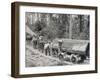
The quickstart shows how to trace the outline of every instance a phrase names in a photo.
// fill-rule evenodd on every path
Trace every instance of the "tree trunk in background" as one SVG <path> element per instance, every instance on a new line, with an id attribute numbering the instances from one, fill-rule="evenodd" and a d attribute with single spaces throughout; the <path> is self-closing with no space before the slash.
<path id="1" fill-rule="evenodd" d="M 72 15 L 70 15 L 70 19 L 69 22 L 70 20 L 69 25 L 69 39 L 72 39 L 72 24 L 73 26 L 72 21 Z"/>

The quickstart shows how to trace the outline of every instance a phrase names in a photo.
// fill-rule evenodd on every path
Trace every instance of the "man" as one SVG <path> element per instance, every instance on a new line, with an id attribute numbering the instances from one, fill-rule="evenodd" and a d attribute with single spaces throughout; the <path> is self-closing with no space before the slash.
<path id="1" fill-rule="evenodd" d="M 37 49 L 38 45 L 38 37 L 37 36 L 33 36 L 32 43 L 33 41 L 33 48 Z"/>
<path id="2" fill-rule="evenodd" d="M 41 50 L 43 54 L 44 49 L 44 45 L 45 43 L 43 39 L 43 36 L 39 36 L 39 45 L 38 46 L 40 52 Z"/>
<path id="3" fill-rule="evenodd" d="M 45 55 L 50 55 L 50 42 L 47 42 L 44 46 Z"/>
<path id="4" fill-rule="evenodd" d="M 60 52 L 62 49 L 63 40 L 60 40 L 58 41 L 59 47 Z"/>

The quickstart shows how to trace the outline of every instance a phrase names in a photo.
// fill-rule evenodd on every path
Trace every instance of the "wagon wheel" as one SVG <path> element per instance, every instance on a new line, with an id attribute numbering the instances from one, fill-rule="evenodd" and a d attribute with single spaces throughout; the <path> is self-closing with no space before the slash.
<path id="1" fill-rule="evenodd" d="M 71 62 L 73 63 L 77 63 L 78 62 L 78 58 L 77 55 L 72 55 L 70 59 Z"/>
<path id="2" fill-rule="evenodd" d="M 59 59 L 63 60 L 61 59 L 63 59 L 63 55 L 60 54 L 59 57 Z"/>
<path id="3" fill-rule="evenodd" d="M 81 55 L 79 56 L 80 58 L 79 63 L 83 63 L 86 58 L 85 55 Z"/>

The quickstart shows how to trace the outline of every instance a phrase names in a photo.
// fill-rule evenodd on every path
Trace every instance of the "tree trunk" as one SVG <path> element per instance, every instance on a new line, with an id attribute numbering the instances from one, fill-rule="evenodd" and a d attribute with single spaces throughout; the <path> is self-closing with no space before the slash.
<path id="1" fill-rule="evenodd" d="M 70 15 L 70 22 L 69 26 L 70 24 L 69 29 L 69 39 L 72 39 L 72 15 Z"/>

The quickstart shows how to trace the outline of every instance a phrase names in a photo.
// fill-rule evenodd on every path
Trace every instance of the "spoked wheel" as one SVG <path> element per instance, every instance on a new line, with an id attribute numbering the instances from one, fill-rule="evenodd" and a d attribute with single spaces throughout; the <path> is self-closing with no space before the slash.
<path id="1" fill-rule="evenodd" d="M 77 55 L 72 55 L 70 61 L 73 63 L 77 63 L 78 62 L 78 58 Z"/>
<path id="2" fill-rule="evenodd" d="M 63 60 L 63 55 L 60 54 L 59 57 L 59 59 Z"/>
<path id="3" fill-rule="evenodd" d="M 85 55 L 81 55 L 79 56 L 80 58 L 79 63 L 83 63 L 86 58 Z"/>

